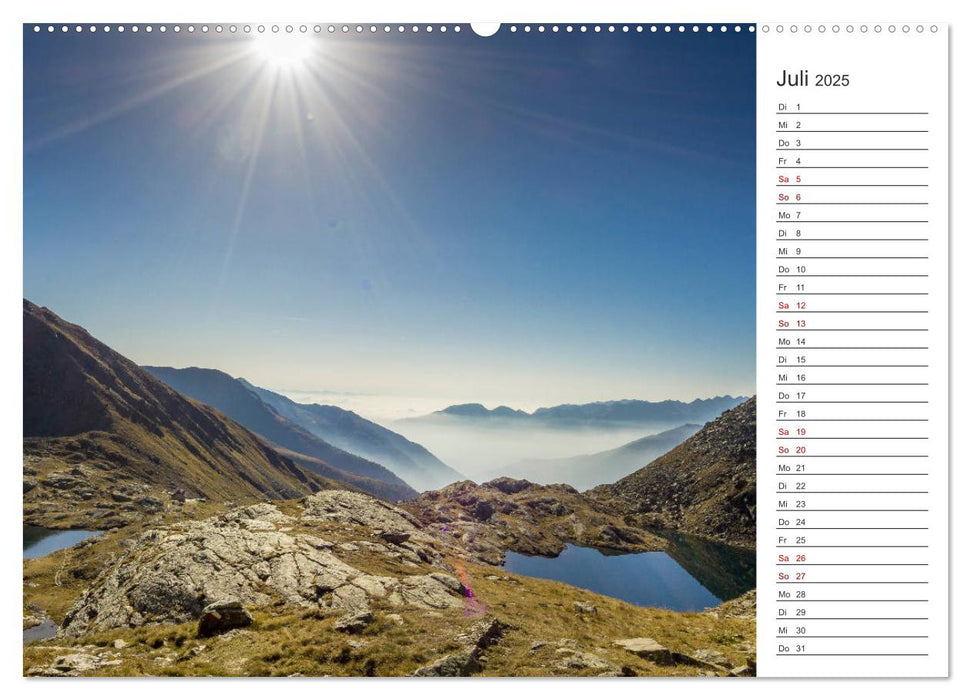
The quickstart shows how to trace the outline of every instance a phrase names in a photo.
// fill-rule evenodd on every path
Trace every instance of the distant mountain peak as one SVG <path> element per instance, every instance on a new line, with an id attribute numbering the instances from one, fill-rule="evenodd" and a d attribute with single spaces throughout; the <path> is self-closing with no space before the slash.
<path id="1" fill-rule="evenodd" d="M 502 419 L 538 427 L 602 427 L 607 425 L 665 424 L 669 427 L 691 423 L 703 423 L 742 403 L 748 397 L 724 395 L 707 398 L 698 398 L 688 402 L 673 399 L 658 401 L 627 399 L 600 401 L 581 404 L 562 404 L 538 408 L 530 412 L 502 405 L 490 410 L 480 403 L 468 403 L 452 405 L 428 415 L 402 420 L 407 421 L 423 421 L 447 418 L 459 418 L 469 420 Z"/>
<path id="2" fill-rule="evenodd" d="M 527 412 L 509 407 L 504 405 L 500 405 L 493 409 L 489 409 L 480 403 L 467 403 L 448 406 L 435 414 L 474 417 L 512 417 L 529 416 Z"/>

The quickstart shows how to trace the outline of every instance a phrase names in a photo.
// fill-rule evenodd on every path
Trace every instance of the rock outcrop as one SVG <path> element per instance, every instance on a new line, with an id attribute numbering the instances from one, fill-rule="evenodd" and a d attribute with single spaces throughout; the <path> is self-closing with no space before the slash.
<path id="1" fill-rule="evenodd" d="M 243 606 L 239 601 L 220 601 L 210 604 L 204 608 L 200 617 L 197 633 L 199 637 L 207 637 L 227 632 L 231 630 L 250 626 L 253 622 L 253 616 Z"/>
<path id="2" fill-rule="evenodd" d="M 415 671 L 413 675 L 420 677 L 466 677 L 483 670 L 485 650 L 498 642 L 509 626 L 495 618 L 491 618 L 478 623 L 468 635 L 468 644 L 460 651 L 453 653 Z"/>
<path id="3" fill-rule="evenodd" d="M 671 651 L 652 638 L 643 637 L 641 638 L 632 638 L 615 640 L 614 644 L 623 649 L 642 658 L 661 665 L 670 665 L 674 663 Z"/>
<path id="4" fill-rule="evenodd" d="M 230 599 L 248 607 L 263 607 L 278 599 L 296 606 L 332 608 L 358 613 L 368 610 L 373 599 L 385 599 L 389 604 L 437 609 L 463 606 L 464 586 L 445 570 L 405 576 L 372 575 L 343 561 L 338 555 L 363 546 L 386 561 L 417 564 L 441 563 L 438 553 L 421 541 L 430 541 L 407 514 L 369 497 L 349 492 L 322 492 L 306 499 L 301 517 L 286 516 L 276 506 L 264 503 L 235 509 L 213 518 L 148 530 L 79 597 L 66 617 L 60 635 L 78 636 L 88 632 L 158 622 L 179 623 L 199 618 L 209 605 Z M 329 517 L 369 528 L 377 541 L 364 540 L 345 550 L 311 533 L 306 525 Z M 398 544 L 380 537 L 388 531 L 407 538 Z"/>
<path id="5" fill-rule="evenodd" d="M 500 478 L 479 485 L 470 481 L 458 482 L 440 490 L 423 493 L 418 499 L 400 505 L 412 512 L 426 528 L 437 531 L 446 544 L 460 549 L 472 558 L 491 564 L 502 564 L 507 549 L 528 555 L 557 556 L 569 541 L 584 546 L 602 547 L 634 552 L 663 550 L 666 544 L 664 540 L 644 530 L 626 524 L 623 518 L 565 484 L 539 485 L 523 480 Z"/>
<path id="6" fill-rule="evenodd" d="M 718 606 L 706 609 L 705 612 L 717 617 L 751 619 L 755 619 L 757 611 L 756 598 L 756 592 L 754 589 L 738 597 L 724 602 Z"/>
<path id="7" fill-rule="evenodd" d="M 105 666 L 117 665 L 121 663 L 116 654 L 108 652 L 94 653 L 76 652 L 58 656 L 49 666 L 33 667 L 27 670 L 26 675 L 31 676 L 66 677 L 75 677 L 95 670 Z"/>

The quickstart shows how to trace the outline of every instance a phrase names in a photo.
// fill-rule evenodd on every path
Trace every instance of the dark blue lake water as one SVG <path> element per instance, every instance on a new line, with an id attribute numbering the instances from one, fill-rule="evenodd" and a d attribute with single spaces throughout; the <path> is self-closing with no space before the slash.
<path id="1" fill-rule="evenodd" d="M 84 540 L 102 533 L 102 531 L 74 530 L 54 530 L 46 528 L 25 525 L 23 529 L 23 558 L 39 558 L 56 551 L 70 547 Z"/>
<path id="2" fill-rule="evenodd" d="M 737 596 L 755 586 L 754 554 L 743 550 L 680 538 L 668 551 L 633 554 L 608 553 L 601 550 L 570 545 L 557 557 L 526 556 L 507 551 L 505 569 L 513 573 L 558 581 L 641 606 L 663 608 L 676 611 L 697 612 Z M 705 557 L 697 556 L 700 547 Z"/>

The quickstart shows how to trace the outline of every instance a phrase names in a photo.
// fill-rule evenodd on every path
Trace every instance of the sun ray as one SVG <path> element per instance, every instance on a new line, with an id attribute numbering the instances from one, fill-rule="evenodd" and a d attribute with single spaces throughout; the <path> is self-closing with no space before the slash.
<path id="1" fill-rule="evenodd" d="M 277 76 L 272 76 L 269 83 L 264 92 L 264 98 L 261 106 L 254 133 L 253 144 L 249 153 L 245 173 L 232 224 L 227 242 L 217 286 L 214 303 L 225 285 L 243 218 L 252 182 L 261 150 L 269 115 L 277 85 Z"/>
<path id="2" fill-rule="evenodd" d="M 144 92 L 124 100 L 118 104 L 88 117 L 61 127 L 46 135 L 24 144 L 25 152 L 35 150 L 74 135 L 123 115 L 131 110 L 150 102 L 170 92 L 200 79 L 222 69 L 246 59 L 249 54 L 245 51 L 237 51 L 188 73 L 166 81 L 159 85 Z"/>

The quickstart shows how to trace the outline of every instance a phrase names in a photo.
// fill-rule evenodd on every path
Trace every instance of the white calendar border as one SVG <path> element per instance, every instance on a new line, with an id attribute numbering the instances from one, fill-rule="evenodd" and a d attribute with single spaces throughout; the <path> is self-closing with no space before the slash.
<path id="1" fill-rule="evenodd" d="M 844 0 L 816 0 L 805 8 L 739 1 L 729 4 L 710 0 L 664 5 L 630 0 L 598 0 L 590 4 L 512 0 L 466 3 L 431 0 L 398 1 L 373 0 L 366 5 L 345 0 L 325 4 L 303 0 L 274 0 L 271 6 L 274 19 L 297 18 L 358 21 L 423 20 L 456 22 L 527 21 L 669 22 L 756 21 L 770 11 L 796 21 L 852 22 L 877 18 L 881 21 L 919 18 L 958 22 L 954 3 L 931 0 L 915 2 L 849 3 Z M 643 697 L 645 693 L 672 692 L 690 698 L 731 691 L 721 683 L 743 683 L 735 692 L 751 697 L 793 700 L 831 692 L 897 694 L 930 692 L 940 695 L 957 693 L 961 684 L 914 680 L 843 680 L 804 682 L 784 680 L 686 682 L 678 679 L 631 679 L 627 681 L 515 680 L 415 684 L 405 680 L 335 681 L 341 688 L 311 686 L 312 680 L 287 687 L 287 693 L 349 692 L 348 682 L 357 682 L 352 691 L 365 697 L 392 692 L 398 695 L 489 697 L 496 693 L 555 693 L 578 697 L 605 690 L 616 696 Z M 14 102 L 21 93 L 22 22 L 83 20 L 143 22 L 177 18 L 221 21 L 228 18 L 267 17 L 268 4 L 247 0 L 210 2 L 203 8 L 197 0 L 171 0 L 163 4 L 133 3 L 122 0 L 49 0 L 42 5 L 9 3 L 2 9 L 4 40 L 0 46 L 6 67 L 0 74 L 5 94 Z M 80 698 L 101 698 L 137 693 L 148 700 L 187 690 L 190 696 L 228 691 L 246 698 L 275 691 L 260 681 L 217 681 L 220 685 L 206 687 L 206 680 L 178 681 L 178 687 L 143 681 L 87 681 L 62 687 L 60 683 L 22 680 L 17 617 L 11 603 L 2 610 L 4 678 L 12 680 L 16 692 L 44 698 L 69 692 Z M 0 322 L 12 335 L 19 326 L 22 289 L 22 126 L 20 109 L 3 110 L 4 168 L 2 172 L 7 216 L 0 256 L 2 294 L 0 298 Z M 21 447 L 20 402 L 16 398 L 22 383 L 19 346 L 9 338 L 1 350 L 7 399 L 0 409 L 0 439 L 5 464 L 19 464 Z M 971 262 L 971 236 L 951 235 L 952 293 L 951 355 L 957 359 L 968 350 L 971 331 L 952 320 L 966 315 L 960 301 L 971 298 L 971 275 L 962 272 Z M 971 115 L 967 94 L 971 25 L 951 25 L 951 114 Z M 952 595 L 951 615 L 953 675 L 966 681 L 969 675 L 963 660 L 971 649 L 965 639 L 966 603 Z M 952 127 L 951 192 L 967 192 L 969 158 L 966 136 Z M 7 469 L 9 502 L 4 512 L 8 532 L 15 532 L 20 523 L 19 469 Z M 969 507 L 952 509 L 952 553 L 964 543 L 958 534 L 969 532 Z M 952 364 L 951 396 L 961 396 L 970 385 L 966 365 Z M 11 566 L 2 581 L 6 601 L 14 601 L 21 593 L 19 570 Z M 951 200 L 951 231 L 961 231 L 967 218 L 966 198 Z M 951 493 L 971 493 L 968 471 L 951 469 Z M 971 425 L 971 410 L 952 400 L 951 426 Z M 964 560 L 951 558 L 951 581 L 963 581 L 971 569 Z M 15 541 L 8 537 L 6 559 L 12 560 Z"/>

